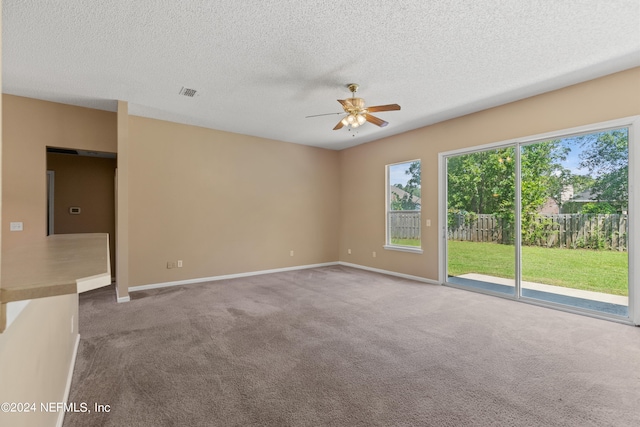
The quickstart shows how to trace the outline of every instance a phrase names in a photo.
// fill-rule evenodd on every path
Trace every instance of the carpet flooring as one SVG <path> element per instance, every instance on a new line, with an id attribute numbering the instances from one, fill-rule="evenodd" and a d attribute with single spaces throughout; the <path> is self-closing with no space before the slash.
<path id="1" fill-rule="evenodd" d="M 551 426 L 640 426 L 640 328 L 614 323 L 446 287 L 431 285 L 341 266 L 334 266 L 131 293 L 132 302 L 117 305 L 113 288 L 104 288 L 80 295 L 80 345 L 68 402 L 86 403 L 92 413 L 67 413 L 63 426 Z M 109 405 L 109 412 L 93 412 L 95 403 Z"/>

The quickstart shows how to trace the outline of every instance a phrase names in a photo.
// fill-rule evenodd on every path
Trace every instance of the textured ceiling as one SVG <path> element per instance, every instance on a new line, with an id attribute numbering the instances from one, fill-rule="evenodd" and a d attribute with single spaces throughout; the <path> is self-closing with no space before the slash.
<path id="1" fill-rule="evenodd" d="M 130 114 L 161 119 L 337 150 L 640 65 L 640 0 L 413 0 L 409 1 L 271 0 L 224 1 L 220 0 L 95 0 L 3 0 L 2 11 L 3 92 L 23 96 L 114 111 L 118 100 L 128 101 Z M 360 83 L 359 95 L 370 105 L 399 103 L 403 110 L 375 114 L 391 124 L 383 129 L 368 123 L 357 129 L 332 131 L 340 115 L 308 118 L 304 116 L 343 111 L 336 100 L 349 97 L 346 83 Z M 197 89 L 194 99 L 178 94 L 182 87 Z"/>

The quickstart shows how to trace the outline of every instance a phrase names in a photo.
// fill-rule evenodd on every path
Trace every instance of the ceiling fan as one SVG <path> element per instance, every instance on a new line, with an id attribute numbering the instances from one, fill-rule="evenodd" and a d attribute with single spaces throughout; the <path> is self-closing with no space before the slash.
<path id="1" fill-rule="evenodd" d="M 365 107 L 364 99 L 355 97 L 355 95 L 360 85 L 352 83 L 347 86 L 353 96 L 344 100 L 338 100 L 342 107 L 346 115 L 332 130 L 338 130 L 345 126 L 349 126 L 355 128 L 361 126 L 367 121 L 380 127 L 385 127 L 389 123 L 369 113 L 376 112 L 400 110 L 402 108 L 397 104 L 393 104 Z M 332 114 L 344 114 L 342 113 L 329 113 Z M 306 116 L 309 117 L 317 117 L 315 116 Z"/>

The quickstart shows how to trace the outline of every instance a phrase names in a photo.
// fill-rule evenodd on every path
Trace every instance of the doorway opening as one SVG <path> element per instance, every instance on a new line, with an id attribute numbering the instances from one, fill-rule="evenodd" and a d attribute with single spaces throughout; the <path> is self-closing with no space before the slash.
<path id="1" fill-rule="evenodd" d="M 47 202 L 48 234 L 99 233 L 109 233 L 109 241 L 112 276 L 115 273 L 115 195 L 114 180 L 117 158 L 115 153 L 110 153 L 55 147 L 46 147 L 47 163 Z"/>

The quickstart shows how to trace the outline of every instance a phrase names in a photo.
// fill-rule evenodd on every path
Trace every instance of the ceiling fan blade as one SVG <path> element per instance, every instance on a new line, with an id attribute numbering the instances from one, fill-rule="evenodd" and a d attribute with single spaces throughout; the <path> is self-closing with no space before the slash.
<path id="1" fill-rule="evenodd" d="M 352 103 L 348 100 L 337 100 L 343 107 L 343 108 L 347 113 L 349 109 L 353 109 L 354 108 Z"/>
<path id="2" fill-rule="evenodd" d="M 383 105 L 377 106 L 367 107 L 367 111 L 370 112 L 392 111 L 396 110 L 400 110 L 402 108 L 397 104 L 389 104 L 387 105 Z"/>
<path id="3" fill-rule="evenodd" d="M 342 122 L 342 119 L 333 129 L 333 130 L 337 130 L 342 128 L 344 126 Z"/>
<path id="4" fill-rule="evenodd" d="M 369 114 L 364 114 L 364 116 L 367 121 L 380 127 L 384 127 L 388 125 L 388 122 L 376 117 Z"/>
<path id="5" fill-rule="evenodd" d="M 320 114 L 305 116 L 305 118 L 309 118 L 323 116 L 332 115 L 345 114 L 342 112 L 339 112 L 335 113 L 328 113 Z"/>

